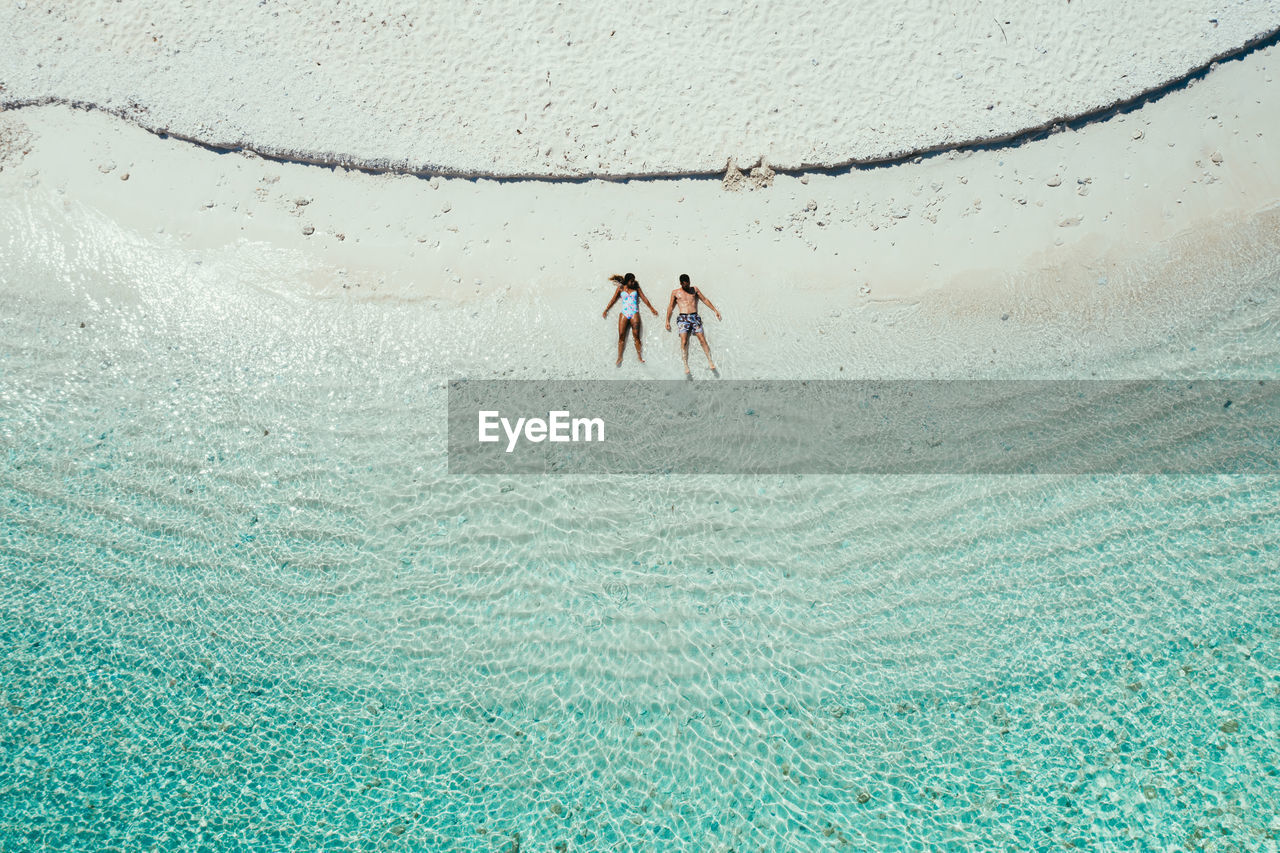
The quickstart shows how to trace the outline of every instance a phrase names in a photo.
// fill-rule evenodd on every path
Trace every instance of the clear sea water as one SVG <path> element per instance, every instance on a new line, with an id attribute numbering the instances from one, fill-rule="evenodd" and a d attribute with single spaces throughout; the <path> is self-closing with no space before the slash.
<path id="1" fill-rule="evenodd" d="M 0 298 L 0 849 L 169 850 L 291 849 L 520 850 L 1160 849 L 1275 850 L 1280 831 L 1280 486 L 1270 477 L 449 477 L 444 470 L 444 379 L 486 369 L 482 309 L 300 298 L 270 284 L 274 260 L 232 276 L 219 260 L 141 248 L 120 238 L 10 248 Z M 1237 309 L 1125 357 L 1138 373 L 1277 377 L 1280 281 L 1265 279 Z"/>

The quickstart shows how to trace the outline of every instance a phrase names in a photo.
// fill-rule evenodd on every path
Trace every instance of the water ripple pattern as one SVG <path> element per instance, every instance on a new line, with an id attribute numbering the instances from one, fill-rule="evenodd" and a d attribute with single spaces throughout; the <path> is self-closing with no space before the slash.
<path id="1" fill-rule="evenodd" d="M 42 288 L 0 287 L 0 848 L 11 849 L 771 850 L 888 849 L 1275 849 L 1280 797 L 1280 490 L 1270 477 L 449 477 L 444 470 L 445 380 L 461 364 L 429 342 L 433 307 L 344 304 L 218 289 L 219 273 L 158 263 L 132 295 L 82 283 L 73 260 L 54 261 Z M 1259 353 L 1274 368 L 1274 322 L 1257 320 Z"/>

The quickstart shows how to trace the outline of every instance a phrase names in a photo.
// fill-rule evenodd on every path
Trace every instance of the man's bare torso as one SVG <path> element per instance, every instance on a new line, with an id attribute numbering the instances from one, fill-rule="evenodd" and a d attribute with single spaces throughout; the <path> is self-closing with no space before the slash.
<path id="1" fill-rule="evenodd" d="M 676 288 L 673 292 L 675 303 L 679 313 L 684 314 L 697 313 L 698 299 L 696 291 L 692 294 L 688 293 L 682 288 Z"/>

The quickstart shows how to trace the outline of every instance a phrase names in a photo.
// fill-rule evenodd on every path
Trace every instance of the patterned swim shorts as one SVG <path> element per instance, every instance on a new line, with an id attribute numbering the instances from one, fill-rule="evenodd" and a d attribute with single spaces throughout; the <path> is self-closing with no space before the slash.
<path id="1" fill-rule="evenodd" d="M 680 334 L 697 334 L 703 332 L 703 325 L 699 313 L 680 313 L 677 320 L 677 327 Z"/>

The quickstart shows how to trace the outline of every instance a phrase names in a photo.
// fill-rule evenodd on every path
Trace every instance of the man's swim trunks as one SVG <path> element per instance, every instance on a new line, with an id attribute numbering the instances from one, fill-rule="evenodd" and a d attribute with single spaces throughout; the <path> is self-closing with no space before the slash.
<path id="1" fill-rule="evenodd" d="M 679 333 L 684 334 L 697 334 L 703 332 L 703 325 L 699 313 L 682 313 L 678 315 L 677 326 Z"/>

